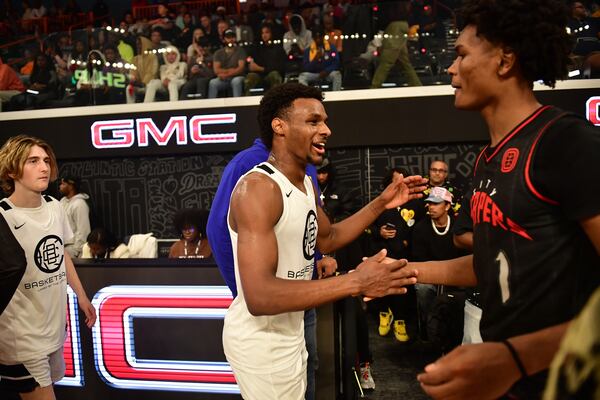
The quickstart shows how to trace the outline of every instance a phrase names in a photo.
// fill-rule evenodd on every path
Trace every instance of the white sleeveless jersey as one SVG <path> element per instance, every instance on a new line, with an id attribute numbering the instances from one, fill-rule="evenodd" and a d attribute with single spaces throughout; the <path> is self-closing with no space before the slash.
<path id="1" fill-rule="evenodd" d="M 237 254 L 237 233 L 229 227 L 234 257 L 236 283 L 238 288 L 238 295 L 232 303 L 226 314 L 223 335 L 224 348 L 227 359 L 234 368 L 244 371 L 278 371 L 297 364 L 298 360 L 307 357 L 304 339 L 304 311 L 292 312 L 268 316 L 254 316 L 249 312 L 245 301 L 243 286 L 240 278 Z M 283 204 L 282 214 L 274 228 L 277 240 L 278 258 L 276 276 L 281 279 L 310 280 L 313 273 L 317 231 L 316 204 L 313 184 L 311 178 L 305 175 L 304 184 L 306 194 L 299 190 L 279 171 L 268 163 L 262 163 L 246 173 L 262 173 L 274 180 L 280 187 Z"/>
<path id="2" fill-rule="evenodd" d="M 44 196 L 40 207 L 32 209 L 15 207 L 7 198 L 0 201 L 0 220 L 3 246 L 8 246 L 12 249 L 9 254 L 3 254 L 0 261 L 2 308 L 0 308 L 0 364 L 15 364 L 45 356 L 59 349 L 64 343 L 66 324 L 67 296 L 66 290 L 67 282 L 64 254 L 64 242 L 71 239 L 72 233 L 60 202 L 49 196 Z"/>

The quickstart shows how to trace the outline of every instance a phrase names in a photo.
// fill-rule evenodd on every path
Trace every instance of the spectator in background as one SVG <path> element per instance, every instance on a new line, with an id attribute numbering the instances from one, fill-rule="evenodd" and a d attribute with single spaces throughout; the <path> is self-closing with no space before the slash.
<path id="1" fill-rule="evenodd" d="M 340 66 L 340 58 L 335 46 L 324 40 L 324 33 L 321 27 L 316 27 L 313 33 L 313 39 L 309 47 L 305 51 L 303 59 L 303 71 L 299 76 L 299 82 L 303 84 L 308 85 L 324 81 L 329 83 L 333 91 L 337 91 L 341 90 L 342 80 L 342 76 L 339 70 Z"/>
<path id="2" fill-rule="evenodd" d="M 170 46 L 171 46 L 171 42 L 166 40 L 163 40 L 162 31 L 158 29 L 156 29 L 151 32 L 150 36 L 150 40 L 152 44 L 152 49 L 157 51 L 157 53 L 159 49 L 164 49 Z M 158 62 L 161 62 L 160 58 Z"/>
<path id="3" fill-rule="evenodd" d="M 196 26 L 196 18 L 189 11 L 187 4 L 182 2 L 178 7 L 178 14 L 174 22 L 179 29 L 183 31 L 186 27 L 191 26 Z M 190 18 L 189 24 L 186 24 L 185 19 L 186 21 L 186 13 Z"/>
<path id="4" fill-rule="evenodd" d="M 88 55 L 86 63 L 84 67 L 74 72 L 74 76 L 77 80 L 75 98 L 75 103 L 80 106 L 109 104 L 111 100 L 117 101 L 110 95 L 116 97 L 116 93 L 111 93 L 106 73 L 108 72 L 107 61 L 103 53 L 97 50 L 91 50 Z"/>
<path id="5" fill-rule="evenodd" d="M 270 25 L 272 32 L 272 36 L 274 40 L 282 40 L 285 32 L 285 29 L 280 19 L 276 18 L 276 11 L 273 6 L 268 6 L 264 11 L 264 17 L 257 26 L 258 28 L 262 25 Z M 254 31 L 255 25 L 252 25 Z M 256 29 L 257 32 L 260 29 Z"/>
<path id="6" fill-rule="evenodd" d="M 132 62 L 136 68 L 131 70 L 129 75 L 130 83 L 126 90 L 127 103 L 135 103 L 136 94 L 145 92 L 147 84 L 152 80 L 158 77 L 159 64 L 157 55 L 152 52 L 152 43 L 148 38 L 141 36 L 137 38 L 137 55 L 133 58 Z"/>
<path id="7" fill-rule="evenodd" d="M 203 28 L 197 28 L 193 30 L 192 39 L 190 44 L 186 50 L 186 56 L 189 63 L 190 58 L 197 57 L 200 53 L 200 41 L 203 37 L 206 43 L 207 41 L 210 47 L 210 41 L 206 37 Z"/>
<path id="8" fill-rule="evenodd" d="M 254 46 L 254 53 L 249 57 L 248 68 L 250 72 L 247 74 L 244 87 L 246 97 L 251 94 L 251 89 L 263 83 L 267 89 L 282 83 L 283 79 L 285 64 L 285 53 L 281 44 L 273 42 L 272 31 L 270 25 L 263 25 L 261 28 L 261 42 Z"/>
<path id="9" fill-rule="evenodd" d="M 47 11 L 43 4 L 41 0 L 34 0 L 32 6 L 30 10 L 30 14 L 31 18 L 40 18 L 46 16 L 47 12 Z"/>
<path id="10" fill-rule="evenodd" d="M 452 194 L 445 188 L 438 186 L 431 189 L 425 201 L 428 205 L 428 212 L 429 218 L 424 218 L 415 225 L 412 237 L 412 261 L 428 261 L 449 260 L 466 255 L 464 251 L 456 248 L 453 243 L 453 237 L 451 229 L 453 218 L 449 213 L 453 200 Z M 422 327 L 427 327 L 427 318 L 433 301 L 437 292 L 436 285 L 419 283 L 415 285 L 420 319 Z"/>
<path id="11" fill-rule="evenodd" d="M 236 44 L 235 32 L 229 29 L 224 32 L 226 46 L 218 50 L 214 55 L 213 69 L 216 77 L 210 80 L 209 85 L 209 98 L 216 98 L 220 90 L 225 90 L 231 88 L 233 93 L 233 97 L 238 97 L 242 95 L 246 58 L 246 54 L 244 50 Z"/>
<path id="12" fill-rule="evenodd" d="M 86 46 L 82 40 L 76 40 L 73 46 L 73 50 L 71 54 L 71 59 L 69 69 L 70 67 L 71 72 L 77 67 L 73 66 L 76 65 L 77 61 L 83 62 L 86 60 L 88 52 Z"/>
<path id="13" fill-rule="evenodd" d="M 195 30 L 195 26 L 193 22 L 192 17 L 190 13 L 185 13 L 183 16 L 183 28 L 181 28 L 174 39 L 174 43 L 183 54 L 185 56 L 186 52 L 188 48 L 192 43 L 193 39 L 193 34 Z"/>
<path id="14" fill-rule="evenodd" d="M 215 76 L 213 68 L 213 56 L 210 49 L 210 43 L 208 38 L 201 36 L 194 45 L 192 56 L 188 56 L 188 79 L 181 88 L 180 99 L 185 100 L 196 95 L 202 98 L 208 98 L 208 82 Z"/>
<path id="15" fill-rule="evenodd" d="M 23 93 L 25 90 L 25 86 L 21 80 L 16 72 L 8 65 L 3 63 L 0 57 L 0 113 L 2 110 L 2 104 L 5 102 L 9 102 L 12 97 L 19 94 Z"/>
<path id="16" fill-rule="evenodd" d="M 133 15 L 132 11 L 127 11 L 124 15 L 124 20 L 127 25 L 127 29 L 130 34 L 135 36 L 140 35 L 147 35 L 149 27 L 147 21 L 141 20 L 136 20 Z"/>
<path id="17" fill-rule="evenodd" d="M 312 32 L 308 30 L 302 17 L 298 14 L 292 14 L 289 20 L 290 29 L 283 35 L 283 47 L 287 55 L 291 56 L 295 59 L 302 60 L 306 49 L 310 47 L 312 40 Z"/>
<path id="18" fill-rule="evenodd" d="M 575 45 L 573 49 L 573 56 L 576 67 L 582 70 L 584 77 L 590 78 L 593 72 L 600 71 L 600 19 L 596 18 L 590 17 L 588 11 L 585 7 L 584 3 L 580 1 L 575 1 L 571 3 L 571 17 L 568 23 L 568 30 L 575 41 Z"/>
<path id="19" fill-rule="evenodd" d="M 323 162 L 317 167 L 317 180 L 320 193 L 320 198 L 323 204 L 322 207 L 332 224 L 338 222 L 351 215 L 355 211 L 356 207 L 354 200 L 350 192 L 341 186 L 336 180 L 336 174 L 335 169 L 329 158 L 324 158 Z"/>
<path id="20" fill-rule="evenodd" d="M 160 31 L 162 37 L 165 41 L 172 42 L 175 37 L 175 29 L 174 16 L 170 11 L 168 7 L 168 2 L 164 1 L 161 1 L 158 6 L 157 11 L 157 15 L 147 22 L 152 30 L 153 31 Z"/>
<path id="21" fill-rule="evenodd" d="M 128 246 L 116 239 L 116 237 L 109 231 L 103 228 L 96 228 L 90 232 L 82 249 L 81 258 L 90 259 L 109 259 L 129 258 L 130 254 Z"/>
<path id="22" fill-rule="evenodd" d="M 200 27 L 204 30 L 205 36 L 210 40 L 212 50 L 218 49 L 222 47 L 222 43 L 216 31 L 216 27 L 213 29 L 210 17 L 207 15 L 202 15 L 200 18 Z"/>
<path id="23" fill-rule="evenodd" d="M 208 212 L 198 209 L 184 209 L 177 212 L 174 217 L 174 225 L 177 232 L 181 235 L 181 239 L 173 244 L 169 253 L 169 258 L 206 258 L 211 257 L 212 251 L 209 243 L 206 237 L 206 228 L 208 216 Z"/>
<path id="24" fill-rule="evenodd" d="M 227 31 L 230 27 L 230 23 L 226 20 L 222 19 L 217 21 L 216 28 L 216 32 L 220 42 L 221 46 L 226 46 L 226 42 L 224 36 L 225 31 Z M 237 35 L 236 37 L 236 43 L 237 41 Z"/>
<path id="25" fill-rule="evenodd" d="M 108 6 L 104 0 L 96 0 L 92 8 L 93 13 L 95 21 L 95 26 L 99 27 L 105 24 L 109 23 L 110 17 L 110 11 Z"/>
<path id="26" fill-rule="evenodd" d="M 180 53 L 176 47 L 172 46 L 166 49 L 166 52 L 162 53 L 164 64 L 160 66 L 159 79 L 152 79 L 147 85 L 144 102 L 153 102 L 157 91 L 168 92 L 169 97 L 169 101 L 177 101 L 179 98 L 179 90 L 186 81 L 187 69 L 187 64 L 181 60 Z"/>
<path id="27" fill-rule="evenodd" d="M 59 191 L 63 196 L 59 202 L 65 211 L 66 216 L 73 233 L 73 238 L 69 241 L 65 241 L 65 250 L 69 253 L 72 258 L 76 258 L 80 256 L 82 249 L 91 230 L 90 225 L 90 209 L 87 202 L 89 195 L 85 193 L 80 193 L 80 178 L 72 176 L 66 176 L 61 178 L 59 186 Z"/>
<path id="28" fill-rule="evenodd" d="M 25 48 L 24 52 L 24 56 L 25 62 L 19 71 L 21 78 L 26 86 L 29 82 L 30 75 L 33 71 L 33 66 L 34 66 L 37 54 L 36 52 L 29 48 Z"/>
<path id="29" fill-rule="evenodd" d="M 397 259 L 409 259 L 409 244 L 412 228 L 408 224 L 405 206 L 384 211 L 376 220 L 374 224 L 375 229 L 373 235 L 374 249 L 378 250 L 385 248 L 389 257 Z M 416 313 L 416 300 L 414 286 L 409 286 L 406 295 L 398 296 L 387 296 L 374 301 L 379 314 L 379 323 L 378 332 L 380 336 L 387 336 L 392 328 L 396 340 L 400 342 L 407 342 L 410 338 L 407 328 L 408 323 L 413 322 L 413 317 Z M 396 176 L 408 176 L 408 171 L 400 168 L 392 168 L 383 182 L 383 187 L 387 187 Z"/>
<path id="30" fill-rule="evenodd" d="M 244 12 L 238 17 L 238 19 L 233 27 L 233 28 L 236 33 L 237 42 L 242 44 L 246 46 L 254 44 L 254 32 L 252 28 L 249 23 L 248 13 Z"/>
<path id="31" fill-rule="evenodd" d="M 327 40 L 330 44 L 336 48 L 338 53 L 341 57 L 343 50 L 343 42 L 342 31 L 336 28 L 334 24 L 334 18 L 329 14 L 324 14 L 322 18 L 323 26 L 324 31 L 327 36 Z"/>
<path id="32" fill-rule="evenodd" d="M 446 189 L 451 193 L 453 200 L 451 212 L 452 214 L 456 214 L 460 208 L 460 204 L 457 200 L 460 196 L 460 194 L 456 187 L 448 180 L 449 171 L 449 167 L 447 163 L 441 160 L 433 160 L 429 167 L 429 173 L 426 177 L 428 180 L 428 187 L 424 192 L 424 196 L 428 196 L 430 193 L 432 188 L 437 187 L 442 187 Z M 427 208 L 427 203 L 421 198 L 421 205 L 417 211 L 415 218 L 419 222 Z"/>
<path id="33" fill-rule="evenodd" d="M 410 2 L 405 0 L 381 3 L 379 14 L 384 25 L 386 21 L 389 21 L 385 28 L 383 41 L 379 60 L 379 64 L 373 76 L 371 84 L 371 88 L 380 88 L 385 81 L 392 67 L 396 64 L 398 64 L 407 81 L 409 86 L 421 86 L 422 84 L 409 60 L 407 44 L 407 38 L 409 27 L 408 22 L 408 18 L 410 11 Z"/>
<path id="34" fill-rule="evenodd" d="M 58 78 L 51 59 L 46 55 L 40 54 L 36 56 L 32 73 L 29 80 L 29 88 L 24 92 L 12 97 L 10 103 L 11 110 L 18 110 L 39 108 L 45 105 L 48 101 L 57 98 Z"/>

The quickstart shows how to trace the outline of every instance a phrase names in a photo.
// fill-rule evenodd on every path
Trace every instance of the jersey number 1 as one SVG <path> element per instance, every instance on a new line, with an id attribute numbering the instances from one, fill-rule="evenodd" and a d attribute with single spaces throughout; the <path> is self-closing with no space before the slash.
<path id="1" fill-rule="evenodd" d="M 496 260 L 499 264 L 499 273 L 498 277 L 502 301 L 502 303 L 506 303 L 510 296 L 509 279 L 509 275 L 510 267 L 509 262 L 503 250 L 500 250 L 497 256 Z"/>

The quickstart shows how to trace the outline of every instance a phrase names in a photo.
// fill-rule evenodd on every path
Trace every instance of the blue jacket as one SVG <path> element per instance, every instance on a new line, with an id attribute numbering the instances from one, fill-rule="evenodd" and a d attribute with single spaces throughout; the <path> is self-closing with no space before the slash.
<path id="1" fill-rule="evenodd" d="M 310 47 L 306 48 L 303 59 L 303 70 L 307 72 L 318 73 L 322 71 L 326 71 L 330 73 L 333 71 L 340 69 L 340 57 L 334 44 L 330 44 L 330 51 L 324 51 L 325 56 L 321 59 L 316 58 L 310 62 Z"/>
<path id="2" fill-rule="evenodd" d="M 221 274 L 234 297 L 238 295 L 235 279 L 234 263 L 232 246 L 228 228 L 227 217 L 231 194 L 240 177 L 258 164 L 267 160 L 270 151 L 259 137 L 254 142 L 252 146 L 240 152 L 229 162 L 224 171 L 212 204 L 207 225 L 207 236 L 215 259 Z M 306 171 L 317 187 L 316 169 L 313 165 L 309 164 Z"/>

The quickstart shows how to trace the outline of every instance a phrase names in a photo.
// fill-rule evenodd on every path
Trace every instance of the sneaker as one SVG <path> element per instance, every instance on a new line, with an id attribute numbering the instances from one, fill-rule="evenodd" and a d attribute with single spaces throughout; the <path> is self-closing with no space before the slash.
<path id="1" fill-rule="evenodd" d="M 386 336 L 389 332 L 391 328 L 394 319 L 392 311 L 388 308 L 388 312 L 380 312 L 379 315 L 379 321 L 380 321 L 378 330 L 380 336 Z"/>
<path id="2" fill-rule="evenodd" d="M 372 376 L 370 366 L 368 362 L 360 365 L 360 374 L 359 378 L 360 384 L 362 389 L 375 389 L 375 383 Z"/>
<path id="3" fill-rule="evenodd" d="M 396 339 L 400 342 L 405 342 L 409 341 L 409 337 L 407 333 L 406 328 L 405 321 L 403 320 L 398 320 L 394 322 L 394 334 Z"/>

